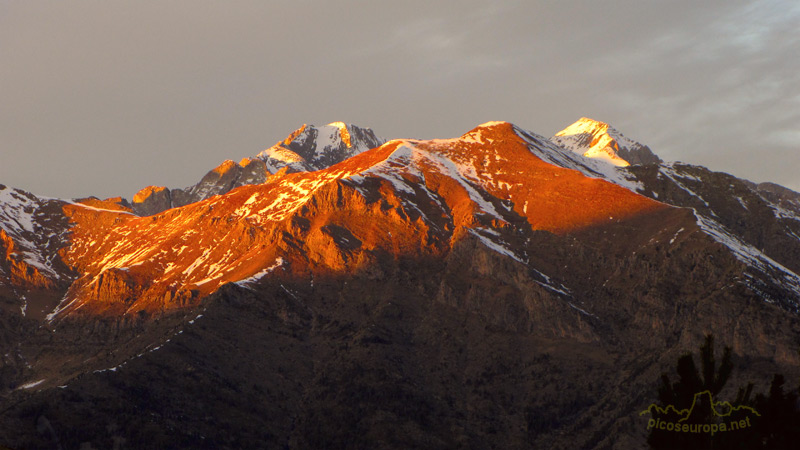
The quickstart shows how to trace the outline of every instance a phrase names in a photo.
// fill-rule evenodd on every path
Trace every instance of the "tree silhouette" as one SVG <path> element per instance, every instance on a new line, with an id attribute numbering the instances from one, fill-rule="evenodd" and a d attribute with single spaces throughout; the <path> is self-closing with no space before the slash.
<path id="1" fill-rule="evenodd" d="M 708 334 L 700 350 L 700 370 L 695 364 L 693 355 L 688 353 L 679 357 L 676 369 L 678 379 L 673 383 L 665 373 L 661 377 L 659 391 L 660 408 L 650 408 L 654 420 L 698 426 L 715 424 L 719 426 L 745 420 L 749 427 L 731 431 L 714 433 L 700 432 L 676 432 L 651 427 L 647 442 L 653 449 L 796 449 L 800 440 L 800 411 L 798 401 L 800 389 L 785 393 L 784 388 L 785 381 L 783 375 L 775 374 L 767 395 L 759 394 L 753 398 L 753 382 L 739 389 L 735 400 L 729 406 L 717 403 L 717 397 L 732 374 L 731 349 L 725 346 L 721 360 L 718 366 L 714 356 L 714 337 Z"/>
<path id="2" fill-rule="evenodd" d="M 663 412 L 651 411 L 655 419 L 675 424 L 680 423 L 695 426 L 714 423 L 718 420 L 713 411 L 711 402 L 721 391 L 732 374 L 731 350 L 728 346 L 724 348 L 722 358 L 718 366 L 714 354 L 714 339 L 712 335 L 707 335 L 703 344 L 700 348 L 700 370 L 696 365 L 692 353 L 686 353 L 679 358 L 676 369 L 678 378 L 673 384 L 666 373 L 662 375 L 658 396 L 661 407 L 666 408 L 670 405 L 674 408 Z M 713 442 L 719 439 L 707 432 L 676 432 L 652 427 L 647 443 L 654 449 L 696 449 L 717 448 Z M 682 414 L 683 410 L 688 410 L 690 415 Z"/>

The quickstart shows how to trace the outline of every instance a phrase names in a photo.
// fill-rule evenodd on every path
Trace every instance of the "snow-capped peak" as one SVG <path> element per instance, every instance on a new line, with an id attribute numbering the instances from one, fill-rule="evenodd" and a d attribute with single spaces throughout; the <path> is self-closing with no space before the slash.
<path id="1" fill-rule="evenodd" d="M 649 164 L 662 162 L 648 147 L 630 139 L 608 124 L 589 118 L 583 117 L 557 134 L 550 140 L 561 146 L 586 157 L 601 160 L 616 166 L 627 166 L 633 164 Z"/>
<path id="2" fill-rule="evenodd" d="M 272 174 L 284 166 L 288 166 L 297 171 L 309 171 L 318 170 L 330 166 L 369 149 L 377 147 L 383 144 L 386 140 L 376 137 L 372 129 L 359 127 L 341 122 L 333 122 L 325 126 L 304 125 L 289 135 L 286 139 L 263 151 L 256 156 L 264 161 Z"/>

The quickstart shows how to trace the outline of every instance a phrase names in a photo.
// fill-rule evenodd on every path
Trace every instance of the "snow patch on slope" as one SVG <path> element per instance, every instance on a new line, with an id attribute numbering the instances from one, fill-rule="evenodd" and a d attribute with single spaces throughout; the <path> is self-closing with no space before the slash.
<path id="1" fill-rule="evenodd" d="M 678 179 L 681 178 L 701 182 L 698 178 L 691 175 L 679 172 L 674 164 L 662 164 L 659 169 L 659 173 L 668 178 L 676 185 L 690 195 L 696 198 L 707 207 L 709 207 L 709 203 L 703 199 L 700 195 L 695 192 Z"/>
<path id="2" fill-rule="evenodd" d="M 276 269 L 280 267 L 284 264 L 283 258 L 279 257 L 275 262 L 275 263 L 267 267 L 261 271 L 245 279 L 236 282 L 236 284 L 242 287 L 248 287 L 249 284 L 253 284 L 258 282 L 264 277 Z"/>
<path id="3" fill-rule="evenodd" d="M 37 381 L 27 383 L 20 386 L 15 389 L 17 390 L 25 390 L 33 388 L 41 384 L 46 381 L 46 379 L 42 379 Z"/>
<path id="4" fill-rule="evenodd" d="M 424 155 L 430 163 L 438 167 L 443 174 L 457 181 L 466 191 L 472 201 L 480 207 L 482 211 L 499 219 L 503 219 L 503 217 L 490 202 L 485 199 L 475 188 L 472 184 L 479 185 L 480 181 L 474 168 L 470 165 L 456 162 L 448 158 L 428 152 Z"/>
<path id="5" fill-rule="evenodd" d="M 480 242 L 490 249 L 502 255 L 507 256 L 523 264 L 527 264 L 529 262 L 523 259 L 504 245 L 498 243 L 483 235 L 480 231 L 496 234 L 493 230 L 484 229 L 468 229 L 469 233 L 478 238 Z"/>

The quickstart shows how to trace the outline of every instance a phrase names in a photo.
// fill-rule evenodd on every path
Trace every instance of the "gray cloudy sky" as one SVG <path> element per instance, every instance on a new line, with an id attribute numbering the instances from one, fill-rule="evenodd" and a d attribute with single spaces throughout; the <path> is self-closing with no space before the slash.
<path id="1" fill-rule="evenodd" d="M 255 155 L 304 123 L 323 124 L 339 120 L 373 128 L 382 137 L 455 137 L 488 120 L 506 120 L 548 137 L 583 116 L 609 122 L 626 135 L 648 145 L 663 158 L 699 164 L 757 181 L 775 181 L 800 191 L 800 2 L 787 0 L 455 1 L 195 1 L 0 1 L 0 183 L 55 197 L 132 195 L 140 188 L 151 184 L 181 187 L 192 184 L 223 160 Z"/>

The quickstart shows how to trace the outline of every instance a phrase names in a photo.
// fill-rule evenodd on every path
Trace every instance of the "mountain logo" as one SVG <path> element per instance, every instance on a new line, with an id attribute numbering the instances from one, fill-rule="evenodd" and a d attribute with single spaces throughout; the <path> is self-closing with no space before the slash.
<path id="1" fill-rule="evenodd" d="M 694 394 L 691 406 L 685 409 L 680 409 L 671 404 L 662 407 L 653 403 L 645 410 L 640 412 L 640 416 L 650 413 L 647 430 L 656 429 L 668 431 L 688 433 L 709 433 L 713 435 L 718 432 L 734 431 L 751 427 L 751 416 L 761 416 L 754 408 L 744 405 L 735 406 L 726 401 L 714 401 L 711 391 L 707 390 Z"/>

